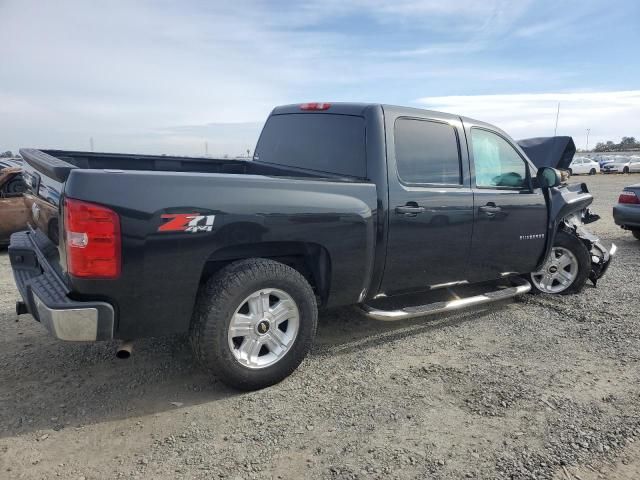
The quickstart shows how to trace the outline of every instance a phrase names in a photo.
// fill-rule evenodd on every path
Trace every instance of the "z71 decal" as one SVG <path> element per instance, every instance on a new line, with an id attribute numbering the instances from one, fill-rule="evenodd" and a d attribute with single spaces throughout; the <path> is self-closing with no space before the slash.
<path id="1" fill-rule="evenodd" d="M 186 214 L 165 214 L 161 215 L 162 219 L 168 220 L 158 228 L 158 232 L 187 232 L 191 233 L 204 232 L 208 232 L 212 231 L 215 215 L 201 215 L 198 213 L 188 213 Z"/>

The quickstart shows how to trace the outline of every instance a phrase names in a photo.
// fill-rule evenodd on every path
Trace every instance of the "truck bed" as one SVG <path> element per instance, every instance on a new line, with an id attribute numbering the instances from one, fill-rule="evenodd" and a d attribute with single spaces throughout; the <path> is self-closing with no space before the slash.
<path id="1" fill-rule="evenodd" d="M 195 157 L 183 157 L 159 155 L 148 155 L 55 150 L 21 149 L 21 154 L 36 170 L 59 182 L 64 182 L 73 169 L 93 169 L 152 171 L 179 172 L 218 173 L 249 175 L 263 175 L 284 177 L 342 178 L 337 175 L 281 166 L 271 165 L 254 161 Z"/>

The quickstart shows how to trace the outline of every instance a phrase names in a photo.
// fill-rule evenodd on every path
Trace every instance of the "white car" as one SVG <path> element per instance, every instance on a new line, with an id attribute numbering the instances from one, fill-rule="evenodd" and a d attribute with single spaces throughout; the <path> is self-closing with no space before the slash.
<path id="1" fill-rule="evenodd" d="M 640 172 L 640 157 L 636 156 L 616 156 L 614 162 L 607 164 L 602 167 L 602 173 L 625 173 Z"/>
<path id="2" fill-rule="evenodd" d="M 600 172 L 600 167 L 599 163 L 595 161 L 588 158 L 580 157 L 576 157 L 569 166 L 568 170 L 572 175 L 579 174 L 586 174 L 593 175 Z"/>

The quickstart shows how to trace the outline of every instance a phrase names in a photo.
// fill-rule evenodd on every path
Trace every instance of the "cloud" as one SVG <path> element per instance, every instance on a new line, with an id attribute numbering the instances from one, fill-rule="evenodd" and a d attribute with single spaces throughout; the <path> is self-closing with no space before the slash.
<path id="1" fill-rule="evenodd" d="M 560 111 L 557 134 L 573 136 L 578 146 L 583 149 L 586 129 L 591 129 L 590 138 L 591 145 L 598 141 L 617 140 L 623 135 L 640 137 L 640 90 L 623 91 L 544 93 L 532 93 L 496 95 L 455 96 L 425 97 L 417 99 L 416 103 L 425 108 L 462 115 L 491 123 L 505 130 L 514 138 L 520 138 L 553 135 L 558 104 L 560 102 Z"/>
<path id="2" fill-rule="evenodd" d="M 559 49 L 551 56 L 535 51 L 536 45 L 550 41 L 557 32 L 565 32 L 583 8 L 576 2 L 573 15 L 557 18 L 552 15 L 559 7 L 551 0 L 509 2 L 505 0 L 443 2 L 439 0 L 329 0 L 285 1 L 235 0 L 231 2 L 188 0 L 88 2 L 84 0 L 59 0 L 53 3 L 34 0 L 0 0 L 0 16 L 4 21 L 0 34 L 0 147 L 13 149 L 23 146 L 85 149 L 91 136 L 97 147 L 120 151 L 200 153 L 205 140 L 229 153 L 246 150 L 248 132 L 241 124 L 261 124 L 274 105 L 310 101 L 352 101 L 406 104 L 426 91 L 435 96 L 458 92 L 481 93 L 589 88 L 606 88 L 615 80 L 617 88 L 627 88 L 636 65 L 621 54 L 623 75 L 586 75 L 570 58 L 588 58 Z M 598 43 L 617 40 L 628 46 L 637 44 L 622 35 L 613 35 Z M 206 127 L 214 123 L 238 130 L 237 140 L 229 131 Z M 594 21 L 587 26 L 590 37 L 602 31 Z M 524 54 L 516 43 L 517 39 L 527 45 Z M 552 26 L 545 24 L 547 18 L 554 18 Z M 617 57 L 608 59 L 614 68 Z M 603 53 L 590 50 L 595 58 Z"/>

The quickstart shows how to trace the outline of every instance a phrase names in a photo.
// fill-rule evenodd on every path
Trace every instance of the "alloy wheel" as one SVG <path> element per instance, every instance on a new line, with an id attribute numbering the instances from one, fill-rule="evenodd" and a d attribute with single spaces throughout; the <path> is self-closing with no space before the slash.
<path id="1" fill-rule="evenodd" d="M 294 344 L 300 326 L 300 315 L 297 305 L 291 296 L 282 290 L 269 288 L 257 291 L 245 298 L 232 316 L 228 331 L 228 344 L 231 351 L 238 362 L 246 367 L 254 369 L 264 368 L 274 364 L 283 358 Z"/>
<path id="2" fill-rule="evenodd" d="M 563 247 L 553 247 L 548 259 L 540 270 L 531 274 L 531 279 L 535 286 L 542 292 L 555 294 L 560 293 L 570 287 L 577 277 L 578 271 L 578 261 L 575 255 L 569 250 Z"/>

